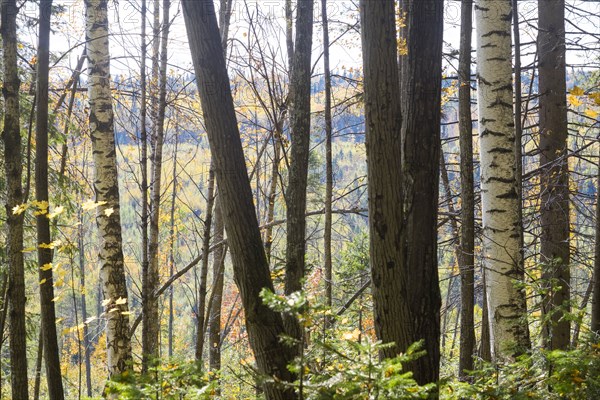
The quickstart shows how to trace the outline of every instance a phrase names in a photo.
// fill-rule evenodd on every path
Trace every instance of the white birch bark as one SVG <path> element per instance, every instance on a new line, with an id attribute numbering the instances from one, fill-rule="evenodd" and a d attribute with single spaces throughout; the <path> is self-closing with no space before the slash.
<path id="1" fill-rule="evenodd" d="M 516 162 L 514 149 L 515 131 L 513 116 L 513 96 L 511 54 L 511 0 L 477 0 L 475 7 L 477 31 L 478 94 L 483 232 L 483 244 L 492 354 L 495 361 L 511 358 L 528 347 L 529 339 L 526 317 L 525 291 L 519 289 L 517 284 L 523 281 L 523 274 L 520 249 L 521 222 L 519 218 L 520 203 L 517 192 Z"/>
<path id="2" fill-rule="evenodd" d="M 123 259 L 118 180 L 114 130 L 114 121 L 110 83 L 110 60 L 108 38 L 107 0 L 86 0 L 86 23 L 88 64 L 89 72 L 88 92 L 90 108 L 90 115 L 89 119 L 95 167 L 95 177 L 94 186 L 96 194 L 96 201 L 104 203 L 98 208 L 96 221 L 101 239 L 99 258 L 100 274 L 103 286 L 103 295 L 106 303 L 105 310 L 107 321 L 106 327 L 108 372 L 110 376 L 121 373 L 130 367 L 131 349 L 129 334 L 129 322 L 126 284 Z"/>

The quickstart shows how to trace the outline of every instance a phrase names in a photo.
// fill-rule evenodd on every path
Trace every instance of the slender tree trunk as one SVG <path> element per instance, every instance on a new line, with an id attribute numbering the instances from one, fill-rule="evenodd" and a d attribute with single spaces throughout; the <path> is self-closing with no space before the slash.
<path id="1" fill-rule="evenodd" d="M 471 56 L 472 16 L 473 0 L 462 0 L 461 7 L 461 28 L 459 66 L 458 70 L 459 80 L 459 133 L 461 176 L 461 213 L 460 246 L 460 259 L 459 263 L 461 284 L 460 341 L 459 376 L 462 380 L 466 378 L 465 371 L 473 370 L 473 359 L 475 344 L 474 317 L 474 250 L 475 227 L 473 150 L 471 98 Z"/>
<path id="2" fill-rule="evenodd" d="M 292 60 L 292 65 L 290 97 L 291 159 L 288 174 L 288 187 L 286 195 L 287 217 L 287 230 L 285 284 L 284 293 L 288 295 L 301 290 L 305 272 L 306 226 L 306 206 L 309 152 L 310 148 L 310 131 L 311 65 L 314 1 L 299 1 L 297 7 L 295 48 Z M 298 322 L 292 316 L 284 316 L 284 322 L 289 335 L 299 341 L 302 337 L 302 330 Z"/>
<path id="3" fill-rule="evenodd" d="M 129 326 L 128 297 L 123 256 L 118 179 L 112 98 L 110 86 L 110 59 L 109 50 L 107 0 L 86 0 L 89 80 L 88 89 L 90 108 L 89 118 L 95 169 L 94 188 L 97 202 L 103 203 L 97 210 L 96 222 L 101 240 L 99 255 L 100 272 L 107 322 L 106 326 L 107 358 L 109 377 L 120 374 L 131 368 L 130 364 L 132 359 Z"/>
<path id="4" fill-rule="evenodd" d="M 288 59 L 288 73 L 290 77 L 292 76 L 293 64 L 294 51 L 293 28 L 293 17 L 292 0 L 285 0 L 285 10 L 286 32 L 286 44 Z"/>
<path id="5" fill-rule="evenodd" d="M 483 229 L 483 243 L 492 353 L 493 359 L 499 361 L 512 358 L 529 348 L 529 333 L 526 318 L 526 303 L 524 290 L 516 286 L 514 282 L 524 282 L 520 250 L 521 224 L 519 217 L 520 204 L 517 189 L 515 149 L 515 126 L 513 118 L 513 98 L 510 25 L 512 8 L 510 0 L 478 0 L 475 6 L 477 26 L 478 91 Z"/>
<path id="6" fill-rule="evenodd" d="M 481 332 L 480 355 L 481 359 L 487 362 L 491 362 L 492 360 L 491 344 L 490 331 L 488 299 L 485 278 L 485 270 L 483 270 L 482 278 L 483 280 L 483 306 L 482 313 Z"/>
<path id="7" fill-rule="evenodd" d="M 142 267 L 142 292 L 141 294 L 143 306 L 147 304 L 148 293 L 147 289 L 149 268 L 148 241 L 148 213 L 149 209 L 148 198 L 148 192 L 149 188 L 148 181 L 148 146 L 147 117 L 147 96 L 146 63 L 147 53 L 146 30 L 147 6 L 147 0 L 142 0 L 141 5 L 141 56 L 140 79 L 140 89 L 141 93 L 140 100 L 140 134 L 141 156 L 140 162 L 141 174 L 141 217 Z"/>
<path id="8" fill-rule="evenodd" d="M 25 289 L 23 247 L 23 214 L 14 213 L 13 209 L 23 203 L 22 170 L 19 93 L 21 84 L 18 73 L 17 28 L 16 20 L 18 12 L 16 0 L 3 0 L 1 4 L 1 32 L 2 38 L 4 74 L 3 78 L 4 112 L 4 129 L 2 136 L 4 143 L 4 162 L 7 192 L 6 201 L 6 220 L 8 229 L 6 243 L 6 251 L 8 263 L 8 299 L 10 329 L 9 334 L 11 381 L 11 391 L 13 399 L 28 399 L 26 324 L 25 306 L 26 302 Z M 6 310 L 7 304 L 3 302 L 2 307 Z"/>
<path id="9" fill-rule="evenodd" d="M 412 327 L 406 330 L 403 336 L 395 340 L 402 350 L 413 342 L 424 338 L 427 354 L 415 361 L 411 367 L 417 383 L 436 382 L 439 376 L 440 294 L 437 267 L 437 224 L 441 106 L 441 72 L 443 21 L 443 1 L 405 1 L 403 10 L 407 12 L 405 28 L 408 52 L 401 60 L 402 146 L 402 177 L 404 196 L 401 203 L 405 211 L 404 217 L 406 233 L 404 238 L 405 254 L 405 271 L 411 282 L 406 289 L 410 313 L 404 323 L 410 322 Z"/>
<path id="10" fill-rule="evenodd" d="M 224 256 L 226 250 L 224 246 L 220 246 L 213 252 L 213 300 L 209 312 L 209 362 L 210 370 L 216 372 L 221 369 L 221 311 L 224 283 Z M 224 230 L 223 217 L 221 209 L 221 202 L 218 196 L 215 202 L 214 231 L 214 237 L 213 242 L 216 243 L 222 242 L 224 238 Z"/>
<path id="11" fill-rule="evenodd" d="M 271 179 L 268 199 L 267 216 L 267 223 L 269 224 L 274 221 L 275 213 L 275 205 L 277 194 L 277 190 L 279 178 L 279 166 L 281 159 L 281 136 L 282 134 L 281 125 L 283 121 L 278 120 L 275 125 L 275 130 L 273 133 L 273 156 L 271 172 Z M 265 250 L 268 261 L 270 265 L 273 240 L 273 233 L 274 227 L 270 225 L 265 229 Z"/>
<path id="12" fill-rule="evenodd" d="M 42 366 L 43 358 L 43 342 L 44 344 L 43 337 L 44 337 L 43 332 L 43 328 L 40 326 L 37 352 L 35 368 L 35 374 L 33 399 L 38 400 L 40 395 L 41 375 Z"/>
<path id="13" fill-rule="evenodd" d="M 56 319 L 53 284 L 52 259 L 50 227 L 46 211 L 36 217 L 39 273 L 40 285 L 41 317 L 44 336 L 44 353 L 49 399 L 54 400 L 64 399 L 56 327 Z M 37 87 L 36 144 L 35 177 L 36 201 L 40 209 L 47 208 L 49 199 L 48 188 L 48 112 L 49 97 L 48 93 L 50 25 L 52 0 L 42 0 L 40 4 L 39 37 L 37 61 Z"/>
<path id="14" fill-rule="evenodd" d="M 205 339 L 205 332 L 204 327 L 205 321 L 207 284 L 209 257 L 208 257 L 210 245 L 212 221 L 215 196 L 214 162 L 211 162 L 209 177 L 205 220 L 204 221 L 204 227 L 202 251 L 203 257 L 201 265 L 200 278 L 200 285 L 198 293 L 197 331 L 196 340 L 196 349 L 195 356 L 198 361 L 202 360 L 203 351 Z"/>
<path id="15" fill-rule="evenodd" d="M 177 195 L 177 187 L 178 183 L 177 176 L 177 163 L 178 141 L 178 126 L 176 122 L 175 144 L 173 153 L 172 184 L 171 204 L 170 215 L 170 227 L 169 236 L 170 240 L 169 259 L 169 275 L 173 276 L 175 272 L 175 251 L 177 238 L 175 228 L 175 214 Z M 174 297 L 174 289 L 172 286 L 169 290 L 169 313 L 168 336 L 168 355 L 170 359 L 173 355 L 173 340 L 174 318 L 174 307 L 173 303 Z"/>
<path id="16" fill-rule="evenodd" d="M 570 323 L 564 314 L 570 312 L 570 296 L 569 195 L 569 176 L 567 155 L 568 126 L 566 92 L 565 41 L 564 0 L 538 0 L 539 28 L 538 34 L 539 80 L 540 164 L 543 169 L 540 182 L 541 203 L 540 212 L 541 235 L 540 240 L 540 253 L 543 271 L 542 277 L 548 290 L 542 301 L 543 314 L 550 317 L 544 328 L 550 349 L 568 349 L 570 341 Z"/>
<path id="17" fill-rule="evenodd" d="M 215 172 L 218 183 L 224 222 L 233 259 L 234 276 L 239 289 L 244 309 L 249 340 L 261 373 L 288 382 L 294 378 L 286 366 L 292 359 L 292 350 L 280 342 L 280 335 L 284 333 L 282 316 L 263 304 L 260 293 L 263 289 L 274 291 L 253 204 L 252 194 L 237 124 L 221 41 L 212 0 L 184 0 L 182 4 L 184 17 L 190 45 L 207 132 L 215 165 Z M 269 383 L 264 384 L 266 399 L 296 399 L 294 391 Z"/>
<path id="18" fill-rule="evenodd" d="M 78 242 L 79 254 L 80 280 L 82 313 L 82 318 L 84 322 L 83 329 L 83 339 L 85 363 L 85 367 L 87 396 L 92 397 L 91 366 L 91 345 L 89 337 L 89 330 L 87 320 L 87 312 L 86 295 L 87 289 L 85 283 L 85 243 L 84 239 L 83 218 L 81 212 L 79 217 L 80 221 Z"/>
<path id="19" fill-rule="evenodd" d="M 158 287 L 160 278 L 159 263 L 159 227 L 163 149 L 166 102 L 167 56 L 169 25 L 170 0 L 163 0 L 163 28 L 160 37 L 161 46 L 160 55 L 160 63 L 158 76 L 159 82 L 159 96 L 154 123 L 153 154 L 152 159 L 152 177 L 150 201 L 149 243 L 148 251 L 149 263 L 145 294 L 146 303 L 143 312 L 143 369 L 147 370 L 150 362 L 159 356 L 159 340 L 160 322 L 158 298 L 155 293 Z M 155 40 L 158 40 L 156 15 L 159 8 L 155 0 Z"/>
<path id="20" fill-rule="evenodd" d="M 590 331 L 600 336 L 600 168 L 599 168 L 596 179 L 596 188 L 597 194 L 596 203 L 595 240 L 594 265 L 594 269 L 592 277 L 593 281 L 592 310 Z"/>
<path id="21" fill-rule="evenodd" d="M 327 0 L 322 0 L 321 4 L 321 8 L 323 27 L 323 51 L 325 87 L 325 107 L 324 111 L 326 142 L 326 181 L 325 204 L 324 256 L 326 305 L 332 307 L 332 293 L 333 277 L 331 248 L 332 244 L 332 209 L 333 187 L 332 137 L 332 118 L 331 79 L 329 49 L 329 37 L 327 7 Z"/>

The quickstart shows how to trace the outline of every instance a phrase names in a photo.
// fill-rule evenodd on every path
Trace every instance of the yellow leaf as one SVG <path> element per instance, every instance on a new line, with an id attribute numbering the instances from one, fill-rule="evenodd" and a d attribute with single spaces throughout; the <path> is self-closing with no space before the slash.
<path id="1" fill-rule="evenodd" d="M 589 98 L 593 100 L 595 104 L 600 106 L 600 92 L 594 92 L 590 94 L 589 93 Z"/>
<path id="2" fill-rule="evenodd" d="M 36 250 L 36 248 L 34 247 L 30 247 L 23 249 L 22 252 L 25 253 L 32 252 Z"/>
<path id="3" fill-rule="evenodd" d="M 43 265 L 39 268 L 43 271 L 51 270 L 53 267 L 52 263 L 48 263 Z"/>
<path id="4" fill-rule="evenodd" d="M 575 86 L 568 92 L 572 95 L 576 96 L 580 96 L 584 94 L 584 90 L 581 88 L 577 86 Z"/>
<path id="5" fill-rule="evenodd" d="M 103 307 L 106 307 L 109 303 L 110 305 L 111 300 L 110 298 L 108 299 L 106 299 L 101 302 L 103 303 L 101 303 Z"/>
<path id="6" fill-rule="evenodd" d="M 54 287 L 62 287 L 64 284 L 64 280 L 62 278 L 58 279 L 54 284 Z"/>
<path id="7" fill-rule="evenodd" d="M 119 305 L 126 304 L 127 302 L 127 298 L 123 298 L 121 297 L 116 300 L 115 301 L 115 305 Z"/>
<path id="8" fill-rule="evenodd" d="M 571 94 L 567 96 L 568 102 L 575 107 L 582 105 L 582 101 L 574 95 Z"/>
<path id="9" fill-rule="evenodd" d="M 599 113 L 596 111 L 592 109 L 586 109 L 584 112 L 585 115 L 593 119 L 595 119 L 598 117 Z"/>
<path id="10" fill-rule="evenodd" d="M 55 208 L 53 212 L 49 213 L 47 217 L 50 219 L 52 219 L 64 212 L 64 208 L 63 206 L 59 206 Z"/>
<path id="11" fill-rule="evenodd" d="M 44 279 L 40 280 L 39 284 L 41 285 L 45 283 L 47 280 L 45 277 Z"/>
<path id="12" fill-rule="evenodd" d="M 129 311 L 124 311 L 120 313 L 123 315 L 129 315 L 132 313 Z"/>
<path id="13" fill-rule="evenodd" d="M 19 215 L 23 213 L 29 206 L 28 204 L 20 204 L 22 205 L 18 205 L 12 208 L 12 211 L 14 215 Z"/>
<path id="14" fill-rule="evenodd" d="M 60 300 L 60 295 L 58 295 L 51 300 L 52 302 L 56 302 Z"/>
<path id="15" fill-rule="evenodd" d="M 108 208 L 104 210 L 104 214 L 108 217 L 112 215 L 114 213 L 114 209 L 112 208 Z"/>
<path id="16" fill-rule="evenodd" d="M 106 202 L 105 201 L 97 202 L 92 201 L 94 200 L 88 199 L 82 204 L 82 208 L 84 211 L 88 211 L 96 208 L 102 205 L 106 204 Z"/>

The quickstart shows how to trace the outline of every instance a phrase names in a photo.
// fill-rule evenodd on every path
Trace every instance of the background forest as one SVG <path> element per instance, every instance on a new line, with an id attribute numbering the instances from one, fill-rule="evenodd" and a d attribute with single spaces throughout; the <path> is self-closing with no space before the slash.
<path id="1" fill-rule="evenodd" d="M 0 248 L 0 399 L 54 399 L 111 398 L 132 399 L 332 399 L 477 398 L 600 399 L 600 278 L 599 136 L 600 94 L 600 3 L 577 0 L 275 0 L 120 0 L 53 1 L 1 0 L 2 45 L 1 173 Z"/>

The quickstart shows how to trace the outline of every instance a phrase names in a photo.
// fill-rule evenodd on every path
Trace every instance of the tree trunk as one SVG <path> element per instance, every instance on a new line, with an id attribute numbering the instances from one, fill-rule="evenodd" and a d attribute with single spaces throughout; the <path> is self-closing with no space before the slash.
<path id="1" fill-rule="evenodd" d="M 169 276 L 173 276 L 175 272 L 175 251 L 177 239 L 175 228 L 175 213 L 177 198 L 177 187 L 178 183 L 177 174 L 177 163 L 178 141 L 178 124 L 176 121 L 176 133 L 174 138 L 175 142 L 173 153 L 172 185 L 170 217 L 169 244 Z M 173 340 L 174 318 L 174 288 L 170 286 L 169 293 L 169 311 L 168 334 L 168 354 L 169 358 L 173 357 Z"/>
<path id="2" fill-rule="evenodd" d="M 524 272 L 521 268 L 521 253 L 520 249 L 521 223 L 519 216 L 520 204 L 517 191 L 516 163 L 514 143 L 515 137 L 515 126 L 513 118 L 513 98 L 511 52 L 511 0 L 478 0 L 476 4 L 478 77 L 478 94 L 481 170 L 483 241 L 492 354 L 493 360 L 500 361 L 512 358 L 529 348 L 529 333 L 526 318 L 526 303 L 524 290 L 514 284 L 524 280 Z"/>
<path id="3" fill-rule="evenodd" d="M 569 235 L 569 176 L 567 154 L 568 124 L 567 115 L 565 58 L 566 54 L 564 13 L 565 7 L 565 0 L 538 0 L 539 28 L 538 35 L 539 79 L 539 133 L 540 163 L 542 170 L 540 191 L 541 195 L 540 218 L 541 229 L 540 244 L 540 252 L 543 271 L 542 278 L 548 290 L 542 301 L 543 315 L 549 315 L 549 319 L 544 328 L 550 349 L 567 349 L 570 342 L 570 323 L 564 314 L 570 312 L 570 273 L 569 266 L 570 258 Z"/>
<path id="4" fill-rule="evenodd" d="M 436 382 L 439 376 L 440 294 L 437 267 L 437 224 L 441 107 L 441 72 L 443 21 L 443 1 L 404 1 L 404 9 L 407 13 L 405 30 L 408 50 L 408 55 L 401 57 L 402 148 L 402 171 L 403 199 L 404 217 L 406 233 L 403 244 L 406 249 L 404 270 L 411 282 L 406 288 L 410 314 L 403 324 L 410 320 L 412 327 L 396 340 L 402 350 L 413 342 L 424 338 L 427 355 L 416 360 L 411 367 L 418 383 Z"/>
<path id="5" fill-rule="evenodd" d="M 593 282 L 592 308 L 591 323 L 590 330 L 597 335 L 600 335 L 600 168 L 599 168 L 596 179 L 596 189 L 597 193 L 596 200 L 596 210 L 595 233 L 594 271 L 592 276 Z"/>
<path id="6" fill-rule="evenodd" d="M 95 168 L 94 188 L 96 195 L 96 201 L 103 204 L 97 209 L 96 221 L 101 241 L 99 254 L 100 274 L 105 302 L 107 350 L 107 359 L 109 378 L 130 369 L 132 357 L 129 330 L 129 320 L 128 297 L 124 267 L 121 226 L 118 177 L 114 129 L 114 121 L 110 83 L 110 59 L 109 50 L 107 0 L 86 0 L 89 80 L 88 92 L 90 107 L 89 119 Z"/>
<path id="7" fill-rule="evenodd" d="M 214 162 L 211 162 L 209 177 L 205 220 L 204 225 L 202 252 L 204 256 L 201 263 L 200 278 L 200 285 L 198 293 L 197 328 L 195 356 L 197 361 L 201 361 L 204 347 L 205 337 L 205 332 L 204 328 L 205 322 L 207 284 L 209 257 L 208 257 L 210 245 L 212 221 L 215 196 Z"/>
<path id="8" fill-rule="evenodd" d="M 86 295 L 87 289 L 85 283 L 85 267 L 86 263 L 85 254 L 85 241 L 83 225 L 83 217 L 80 211 L 79 217 L 80 221 L 78 238 L 80 277 L 81 296 L 82 314 L 82 320 L 84 321 L 83 330 L 83 341 L 84 349 L 87 396 L 92 398 L 91 364 L 91 345 L 89 337 L 89 329 L 87 321 L 87 312 Z"/>
<path id="9" fill-rule="evenodd" d="M 325 107 L 324 111 L 326 144 L 326 181 L 325 204 L 324 251 L 325 287 L 326 305 L 332 307 L 332 288 L 333 282 L 332 259 L 331 249 L 332 243 L 332 209 L 333 187 L 332 139 L 332 111 L 331 88 L 331 78 L 329 54 L 329 47 L 330 43 L 329 38 L 327 8 L 327 0 L 322 0 L 321 5 L 321 9 L 323 25 L 323 51 L 325 88 Z"/>
<path id="10" fill-rule="evenodd" d="M 437 381 L 439 352 L 439 318 L 440 296 L 437 284 L 437 272 L 435 260 L 435 244 L 430 248 L 422 248 L 420 254 L 429 258 L 427 263 L 415 264 L 414 271 L 406 261 L 415 249 L 408 247 L 404 222 L 410 208 L 398 207 L 415 194 L 402 183 L 402 163 L 403 145 L 401 141 L 402 123 L 398 73 L 394 2 L 362 0 L 360 5 L 364 70 L 364 88 L 367 146 L 369 205 L 370 252 L 376 334 L 384 343 L 395 342 L 395 346 L 383 349 L 383 357 L 392 357 L 406 350 L 408 346 L 421 339 L 425 339 L 428 355 L 409 366 L 419 383 Z M 426 142 L 434 148 L 436 176 L 425 178 L 428 186 L 437 181 L 437 166 L 439 162 L 439 137 L 432 133 Z M 437 89 L 436 105 L 426 104 L 430 108 L 437 109 L 437 117 L 431 115 L 430 125 L 436 124 L 439 133 L 439 99 L 441 80 L 428 78 Z M 436 212 L 430 218 L 432 223 L 431 232 L 419 233 L 429 239 L 435 236 Z M 430 203 L 437 205 L 437 200 L 427 199 L 418 205 L 425 208 Z M 421 16 L 421 9 L 417 4 L 415 17 Z M 441 25 L 441 15 L 436 8 L 431 15 L 439 15 Z M 435 96 L 435 89 L 430 96 Z"/>
<path id="11" fill-rule="evenodd" d="M 4 73 L 3 80 L 4 110 L 4 129 L 2 136 L 4 143 L 4 158 L 7 193 L 6 200 L 7 235 L 6 244 L 6 250 L 8 265 L 9 284 L 8 289 L 9 317 L 10 329 L 9 333 L 11 384 L 12 399 L 28 399 L 26 324 L 25 307 L 26 303 L 24 269 L 23 244 L 23 214 L 14 214 L 13 209 L 23 203 L 22 170 L 19 93 L 21 84 L 18 73 L 17 28 L 16 20 L 18 12 L 16 0 L 3 0 L 1 4 L 1 33 L 2 37 Z M 3 309 L 8 306 L 4 302 Z"/>
<path id="12" fill-rule="evenodd" d="M 287 217 L 287 229 L 285 283 L 284 291 L 286 295 L 302 290 L 302 280 L 305 274 L 306 224 L 306 208 L 310 130 L 311 65 L 314 1 L 299 1 L 297 7 L 295 47 L 292 62 L 290 98 L 291 160 L 288 173 L 288 187 L 286 195 Z M 288 334 L 299 342 L 302 337 L 302 330 L 298 322 L 292 316 L 284 316 L 284 321 Z"/>
<path id="13" fill-rule="evenodd" d="M 461 179 L 461 218 L 460 241 L 460 259 L 459 263 L 461 286 L 460 340 L 459 378 L 466 379 L 466 371 L 473 370 L 473 359 L 475 344 L 474 319 L 474 270 L 475 266 L 474 253 L 475 224 L 474 218 L 475 214 L 472 122 L 471 99 L 471 58 L 472 14 L 473 0 L 462 0 L 461 7 L 461 26 L 460 49 L 458 73 L 459 77 L 459 132 Z"/>
<path id="14" fill-rule="evenodd" d="M 189 40 L 207 132 L 215 165 L 215 172 L 219 187 L 224 223 L 233 260 L 235 279 L 239 289 L 244 309 L 249 340 L 261 373 L 289 383 L 293 378 L 286 365 L 292 360 L 292 350 L 280 342 L 280 335 L 284 333 L 282 316 L 263 304 L 260 293 L 263 289 L 274 291 L 254 208 L 251 189 L 240 139 L 218 26 L 212 0 L 186 0 L 182 2 L 184 18 Z M 296 399 L 294 391 L 267 382 L 264 387 L 267 400 Z"/>
<path id="15" fill-rule="evenodd" d="M 209 312 L 209 365 L 211 371 L 216 372 L 221 369 L 221 311 L 224 283 L 224 264 L 225 246 L 219 246 L 213 254 L 213 299 Z M 214 237 L 213 242 L 216 243 L 222 242 L 224 238 L 224 232 L 223 217 L 219 197 L 215 202 L 214 231 Z"/>
<path id="16" fill-rule="evenodd" d="M 160 322 L 158 298 L 155 293 L 158 288 L 160 279 L 159 260 L 159 226 L 161 191 L 161 185 L 166 103 L 167 53 L 170 15 L 170 0 L 163 0 L 163 27 L 160 39 L 160 63 L 158 75 L 159 87 L 157 110 L 155 110 L 152 164 L 152 175 L 150 201 L 150 212 L 148 254 L 149 265 L 146 286 L 144 291 L 145 305 L 143 312 L 142 342 L 143 348 L 143 367 L 146 371 L 150 363 L 159 356 L 159 342 Z M 158 24 L 156 17 L 159 11 L 158 2 L 155 1 L 155 35 L 154 40 L 158 40 Z"/>
<path id="17" fill-rule="evenodd" d="M 52 265 L 52 252 L 50 246 L 51 240 L 49 220 L 45 211 L 36 216 L 39 273 L 40 284 L 41 320 L 43 329 L 44 345 L 43 344 L 48 390 L 48 395 L 51 400 L 64 400 L 56 326 L 56 318 L 54 298 Z M 48 112 L 49 97 L 48 93 L 50 24 L 52 0 L 42 0 L 40 4 L 39 23 L 39 38 L 37 60 L 37 84 L 36 145 L 35 178 L 36 200 L 39 209 L 47 208 L 49 199 L 48 188 Z"/>

